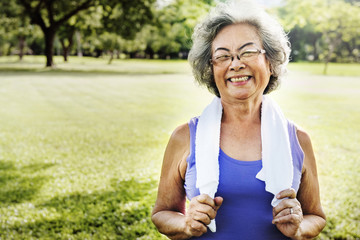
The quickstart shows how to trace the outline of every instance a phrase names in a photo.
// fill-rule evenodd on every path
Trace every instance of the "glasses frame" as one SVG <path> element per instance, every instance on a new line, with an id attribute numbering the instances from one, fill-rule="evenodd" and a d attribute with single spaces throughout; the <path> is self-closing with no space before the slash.
<path id="1" fill-rule="evenodd" d="M 228 64 L 224 64 L 224 68 L 226 66 L 228 66 L 234 61 L 235 57 L 240 61 L 241 61 L 241 55 L 242 55 L 247 52 L 245 51 L 240 54 L 241 50 L 239 52 L 235 54 L 230 53 L 228 54 L 232 57 L 231 58 L 225 61 L 224 62 L 224 63 L 231 59 Z M 214 57 L 216 56 L 211 56 L 213 57 L 209 59 L 211 65 L 217 66 L 221 66 L 222 61 L 221 63 L 216 64 L 216 60 L 214 60 Z M 257 50 L 258 57 L 260 54 L 264 54 L 267 52 L 263 49 L 260 49 L 256 47 L 253 49 L 250 50 Z"/>

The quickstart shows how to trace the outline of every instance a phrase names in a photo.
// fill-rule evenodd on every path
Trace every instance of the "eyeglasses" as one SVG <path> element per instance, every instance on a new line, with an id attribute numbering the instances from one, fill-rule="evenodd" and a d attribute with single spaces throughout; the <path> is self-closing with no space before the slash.
<path id="1" fill-rule="evenodd" d="M 210 59 L 210 63 L 216 66 L 223 67 L 228 67 L 235 57 L 236 56 L 238 60 L 240 60 L 244 63 L 248 63 L 256 59 L 259 55 L 259 54 L 266 53 L 266 51 L 262 49 L 258 49 L 253 46 L 245 48 L 237 52 L 235 56 L 229 52 L 224 50 L 220 50 L 224 53 L 220 53 L 214 56 Z"/>

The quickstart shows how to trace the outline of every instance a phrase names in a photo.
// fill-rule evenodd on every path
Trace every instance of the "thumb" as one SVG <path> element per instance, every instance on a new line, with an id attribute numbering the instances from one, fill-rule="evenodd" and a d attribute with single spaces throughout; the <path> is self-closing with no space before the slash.
<path id="1" fill-rule="evenodd" d="M 215 206 L 216 209 L 214 210 L 218 210 L 222 204 L 223 202 L 223 198 L 219 196 L 218 196 L 214 198 Z"/>

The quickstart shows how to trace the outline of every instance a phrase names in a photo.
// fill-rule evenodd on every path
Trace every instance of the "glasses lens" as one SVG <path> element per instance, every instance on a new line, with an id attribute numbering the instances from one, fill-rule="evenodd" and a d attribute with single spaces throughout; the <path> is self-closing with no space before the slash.
<path id="1" fill-rule="evenodd" d="M 222 53 L 215 55 L 212 59 L 213 64 L 217 66 L 222 66 L 227 64 L 231 61 L 232 57 L 229 53 L 223 53 L 221 54 Z"/>
<path id="2" fill-rule="evenodd" d="M 260 53 L 262 51 L 255 48 L 257 47 L 252 46 L 248 46 L 243 49 L 236 54 L 237 58 L 241 58 L 239 60 L 243 62 L 250 62 L 256 59 Z M 220 66 L 228 66 L 235 57 L 230 53 L 226 51 L 224 52 L 220 52 L 216 54 L 216 55 L 212 57 L 211 62 L 213 65 Z"/>
<path id="3" fill-rule="evenodd" d="M 250 61 L 255 59 L 259 54 L 259 50 L 252 48 L 248 48 L 250 49 L 245 49 L 239 53 L 240 59 L 244 61 Z"/>

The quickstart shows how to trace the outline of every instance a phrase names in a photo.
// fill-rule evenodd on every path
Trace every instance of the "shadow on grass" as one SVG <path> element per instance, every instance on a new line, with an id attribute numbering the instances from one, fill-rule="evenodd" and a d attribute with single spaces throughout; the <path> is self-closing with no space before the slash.
<path id="1" fill-rule="evenodd" d="M 13 163 L 9 162 L 0 161 L 0 205 L 7 205 L 13 203 L 19 203 L 31 200 L 40 188 L 44 182 L 45 182 L 46 178 L 42 176 L 36 176 L 36 172 L 53 166 L 55 164 L 33 164 L 19 168 L 15 167 Z"/>
<path id="2" fill-rule="evenodd" d="M 44 216 L 42 219 L 30 223 L 14 226 L 9 229 L 2 229 L 9 233 L 14 232 L 20 234 L 31 234 L 32 237 L 50 239 L 60 238 L 83 239 L 136 239 L 143 236 L 154 236 L 147 239 L 155 239 L 154 235 L 158 234 L 151 222 L 150 216 L 155 196 L 156 181 L 152 180 L 144 181 L 140 182 L 135 179 L 119 181 L 113 180 L 112 186 L 114 191 L 98 192 L 87 194 L 74 194 L 67 196 L 56 197 L 47 202 L 39 204 L 35 207 L 40 211 L 48 211 L 55 212 L 52 218 Z"/>

